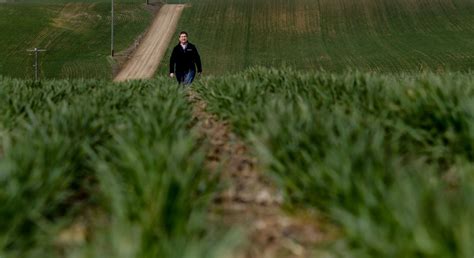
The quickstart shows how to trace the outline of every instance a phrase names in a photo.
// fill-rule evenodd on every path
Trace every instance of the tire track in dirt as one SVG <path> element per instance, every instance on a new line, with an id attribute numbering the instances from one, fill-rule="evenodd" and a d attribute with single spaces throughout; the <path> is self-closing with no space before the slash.
<path id="1" fill-rule="evenodd" d="M 165 53 L 176 28 L 177 24 L 185 5 L 167 5 L 162 6 L 149 29 L 144 38 L 131 58 L 124 66 L 124 67 L 113 80 L 117 82 L 136 79 L 143 79 L 152 78 Z"/>
<path id="2" fill-rule="evenodd" d="M 84 24 L 93 21 L 93 20 L 87 12 L 84 12 L 84 10 L 88 10 L 93 8 L 96 4 L 74 3 L 68 3 L 63 6 L 59 12 L 57 16 L 52 19 L 51 23 L 38 33 L 36 37 L 30 42 L 28 43 L 31 48 L 37 47 L 49 49 L 51 45 L 58 41 L 63 34 L 67 31 L 72 31 L 77 32 L 85 28 Z"/>
<path id="3" fill-rule="evenodd" d="M 220 182 L 227 187 L 216 195 L 210 211 L 211 221 L 229 228 L 243 228 L 247 238 L 246 244 L 240 248 L 232 258 L 301 258 L 312 257 L 327 254 L 318 248 L 337 238 L 338 233 L 334 226 L 315 214 L 305 213 L 290 215 L 286 214 L 282 208 L 283 196 L 272 183 L 260 172 L 256 158 L 251 156 L 248 148 L 236 135 L 231 132 L 229 124 L 219 120 L 213 115 L 206 112 L 206 104 L 194 90 L 190 89 L 188 93 L 189 100 L 193 105 L 193 115 L 199 135 L 203 138 L 208 150 L 206 164 L 210 171 L 219 173 Z"/>

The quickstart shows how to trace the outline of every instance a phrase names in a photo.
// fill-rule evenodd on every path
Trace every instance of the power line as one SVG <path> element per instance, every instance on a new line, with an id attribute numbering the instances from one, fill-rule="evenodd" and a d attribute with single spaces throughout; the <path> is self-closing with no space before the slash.
<path id="1" fill-rule="evenodd" d="M 39 52 L 45 52 L 46 50 L 47 49 L 43 49 L 33 48 L 35 49 L 27 50 L 29 52 L 34 52 L 35 54 L 35 64 L 32 66 L 35 67 L 35 81 L 38 81 L 39 77 L 39 67 L 38 58 Z"/>
<path id="2" fill-rule="evenodd" d="M 112 0 L 111 9 L 111 55 L 113 58 L 114 54 L 114 0 Z"/>

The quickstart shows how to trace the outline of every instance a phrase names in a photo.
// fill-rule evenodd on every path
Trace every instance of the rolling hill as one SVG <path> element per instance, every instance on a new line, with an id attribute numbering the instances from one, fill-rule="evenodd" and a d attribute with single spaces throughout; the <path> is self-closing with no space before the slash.
<path id="1" fill-rule="evenodd" d="M 52 1 L 22 1 L 11 3 L 0 3 L 0 30 L 3 35 L 0 39 L 0 74 L 5 76 L 23 78 L 31 78 L 33 74 L 33 58 L 25 50 L 37 47 L 47 49 L 46 53 L 41 55 L 40 61 L 41 69 L 41 75 L 46 78 L 112 78 L 112 61 L 109 57 L 110 53 L 110 1 Z M 116 1 L 116 53 L 128 48 L 133 43 L 137 36 L 144 32 L 152 17 L 152 12 L 146 8 L 142 1 Z"/>
<path id="2" fill-rule="evenodd" d="M 190 31 L 190 40 L 196 43 L 202 53 L 205 71 L 210 74 L 222 74 L 228 72 L 236 72 L 255 65 L 270 67 L 275 66 L 287 66 L 304 70 L 312 70 L 343 71 L 349 69 L 394 73 L 430 70 L 435 71 L 466 71 L 474 69 L 474 1 L 468 0 L 337 0 L 227 0 L 191 0 L 192 7 L 184 11 L 178 30 Z M 165 73 L 165 69 L 161 69 L 160 73 Z"/>

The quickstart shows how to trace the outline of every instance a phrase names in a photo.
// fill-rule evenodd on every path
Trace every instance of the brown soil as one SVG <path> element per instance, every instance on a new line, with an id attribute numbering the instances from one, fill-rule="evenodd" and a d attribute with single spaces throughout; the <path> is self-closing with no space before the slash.
<path id="1" fill-rule="evenodd" d="M 123 81 L 127 80 L 152 78 L 166 51 L 177 25 L 177 23 L 185 6 L 186 5 L 163 5 L 143 38 L 143 41 L 136 46 L 136 50 L 115 78 L 114 81 Z"/>
<path id="2" fill-rule="evenodd" d="M 229 187 L 217 195 L 214 201 L 210 217 L 217 222 L 222 223 L 230 228 L 242 227 L 247 234 L 247 243 L 236 253 L 235 257 L 243 258 L 312 257 L 322 252 L 317 249 L 337 236 L 337 230 L 315 214 L 305 213 L 290 216 L 282 210 L 282 195 L 271 182 L 260 172 L 258 162 L 250 153 L 248 148 L 236 135 L 231 132 L 229 124 L 218 120 L 215 116 L 206 112 L 206 104 L 195 91 L 189 90 L 189 99 L 193 104 L 193 114 L 198 132 L 208 144 L 207 165 L 211 171 L 219 170 L 221 183 Z"/>
<path id="3" fill-rule="evenodd" d="M 47 26 L 41 31 L 37 35 L 32 41 L 28 43 L 31 47 L 38 47 L 42 48 L 49 49 L 52 43 L 59 39 L 64 31 L 65 30 L 78 31 L 82 28 L 86 28 L 82 25 L 92 19 L 86 12 L 83 12 L 84 9 L 88 9 L 93 8 L 96 4 L 74 3 L 68 3 L 62 8 L 56 17 L 52 19 L 51 26 Z"/>
<path id="4" fill-rule="evenodd" d="M 76 3 L 67 3 L 61 10 L 57 17 L 53 18 L 51 26 L 68 30 L 78 31 L 79 28 L 83 27 L 84 22 L 94 18 L 89 14 L 90 13 L 83 11 L 89 9 L 93 9 L 96 4 Z M 85 29 L 87 28 L 82 28 Z"/>

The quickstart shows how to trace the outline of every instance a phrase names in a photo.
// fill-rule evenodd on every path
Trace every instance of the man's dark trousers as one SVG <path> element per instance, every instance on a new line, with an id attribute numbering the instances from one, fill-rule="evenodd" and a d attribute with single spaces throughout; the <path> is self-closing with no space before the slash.
<path id="1" fill-rule="evenodd" d="M 193 70 L 189 70 L 186 72 L 176 72 L 176 78 L 179 84 L 182 84 L 187 85 L 192 83 L 195 77 L 195 73 L 197 73 Z"/>

